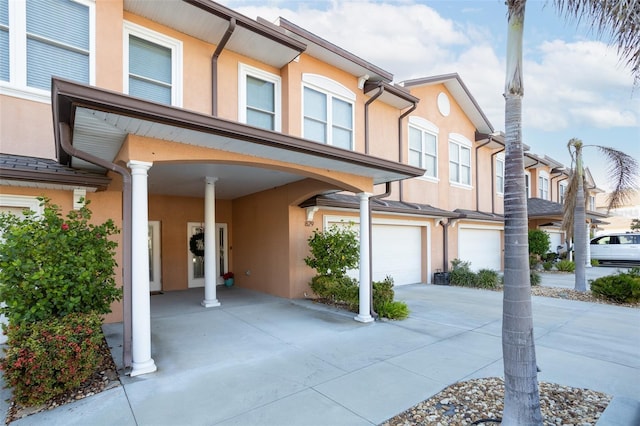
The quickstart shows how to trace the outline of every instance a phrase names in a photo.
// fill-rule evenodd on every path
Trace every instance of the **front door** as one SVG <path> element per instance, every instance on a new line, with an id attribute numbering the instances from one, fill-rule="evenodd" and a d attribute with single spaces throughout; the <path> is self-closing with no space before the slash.
<path id="1" fill-rule="evenodd" d="M 190 249 L 189 244 L 192 236 L 204 231 L 203 223 L 189 222 L 187 231 L 188 239 L 187 249 L 188 251 L 188 288 L 199 287 L 204 287 L 204 279 L 205 275 L 204 262 L 204 257 L 195 255 Z M 216 239 L 215 243 L 216 261 L 218 276 L 215 282 L 219 285 L 224 283 L 222 276 L 228 269 L 228 251 L 227 224 L 219 223 L 216 226 Z"/>
<path id="2" fill-rule="evenodd" d="M 160 221 L 148 221 L 148 238 L 149 260 L 149 272 L 150 292 L 156 292 L 161 291 L 162 287 L 161 278 L 161 268 L 160 245 Z"/>

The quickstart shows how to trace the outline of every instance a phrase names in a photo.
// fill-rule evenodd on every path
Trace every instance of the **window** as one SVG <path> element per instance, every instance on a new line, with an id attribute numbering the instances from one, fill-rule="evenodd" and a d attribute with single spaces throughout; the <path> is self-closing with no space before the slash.
<path id="1" fill-rule="evenodd" d="M 564 204 L 567 185 L 566 183 L 560 183 L 559 186 L 559 202 L 560 204 Z"/>
<path id="2" fill-rule="evenodd" d="M 0 0 L 0 85 L 5 93 L 39 101 L 50 102 L 51 77 L 55 76 L 88 84 L 94 84 L 94 2 L 87 0 L 58 0 L 16 1 Z"/>
<path id="3" fill-rule="evenodd" d="M 530 172 L 526 171 L 525 172 L 525 186 L 527 197 L 527 198 L 531 198 L 531 188 L 530 184 L 531 176 Z"/>
<path id="4" fill-rule="evenodd" d="M 541 171 L 539 176 L 538 183 L 539 198 L 546 200 L 550 199 L 549 198 L 549 180 L 548 176 L 545 172 Z"/>
<path id="5" fill-rule="evenodd" d="M 133 96 L 156 102 L 177 106 L 182 106 L 181 80 L 182 82 L 182 42 L 129 22 L 124 22 L 124 92 Z"/>
<path id="6" fill-rule="evenodd" d="M 409 117 L 409 164 L 426 169 L 424 177 L 438 178 L 437 164 L 437 140 L 438 128 L 428 121 L 418 117 Z"/>
<path id="7" fill-rule="evenodd" d="M 347 149 L 353 149 L 353 131 L 355 94 L 340 84 L 324 77 L 312 74 L 303 74 L 303 137 L 319 142 Z"/>
<path id="8" fill-rule="evenodd" d="M 239 110 L 238 117 L 239 121 L 254 126 L 270 130 L 281 131 L 281 120 L 280 116 L 281 106 L 281 80 L 279 76 L 268 73 L 264 71 L 244 64 L 240 64 L 239 69 Z"/>
<path id="9" fill-rule="evenodd" d="M 471 143 L 465 138 L 460 135 L 451 134 L 449 144 L 449 178 L 450 182 L 467 186 L 471 186 Z"/>
<path id="10" fill-rule="evenodd" d="M 590 211 L 596 211 L 595 200 L 595 196 L 589 196 L 589 203 L 588 207 Z"/>
<path id="11" fill-rule="evenodd" d="M 504 194 L 505 172 L 505 163 L 504 154 L 498 154 L 496 158 L 496 190 L 498 194 Z"/>

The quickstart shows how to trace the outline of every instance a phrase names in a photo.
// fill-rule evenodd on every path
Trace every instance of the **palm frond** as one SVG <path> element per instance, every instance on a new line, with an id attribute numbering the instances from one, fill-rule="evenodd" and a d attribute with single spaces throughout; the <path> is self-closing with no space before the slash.
<path id="1" fill-rule="evenodd" d="M 575 172 L 575 169 L 572 169 L 569 176 L 567 188 L 565 194 L 565 200 L 563 206 L 563 213 L 562 228 L 566 233 L 566 239 L 572 239 L 573 237 L 574 213 L 577 200 L 577 193 L 579 189 L 579 181 L 578 183 L 579 174 Z M 585 179 L 583 175 L 583 191 L 585 196 L 585 200 L 588 199 Z"/>
<path id="2" fill-rule="evenodd" d="M 614 184 L 613 190 L 609 195 L 608 200 L 607 211 L 625 204 L 639 187 L 638 182 L 640 167 L 636 159 L 625 153 L 609 147 L 596 146 L 607 158 L 609 166 L 607 171 Z"/>
<path id="3" fill-rule="evenodd" d="M 618 48 L 618 53 L 632 71 L 636 84 L 640 82 L 640 1 L 636 0 L 554 0 L 555 8 L 567 18 L 574 18 L 579 22 L 584 19 L 589 21 L 593 30 L 601 37 L 610 37 L 612 43 Z"/>

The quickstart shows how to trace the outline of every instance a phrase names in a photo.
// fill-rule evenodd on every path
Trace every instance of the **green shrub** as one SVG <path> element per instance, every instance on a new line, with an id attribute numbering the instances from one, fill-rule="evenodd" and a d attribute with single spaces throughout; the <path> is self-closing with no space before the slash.
<path id="1" fill-rule="evenodd" d="M 110 312 L 110 304 L 122 297 L 122 290 L 116 287 L 114 269 L 117 265 L 114 257 L 117 244 L 108 237 L 119 232 L 111 219 L 100 225 L 90 224 L 91 212 L 86 205 L 79 210 L 70 211 L 64 219 L 58 207 L 45 198 L 40 198 L 44 211 L 40 218 L 32 211 L 26 212 L 24 217 L 6 213 L 0 214 L 0 232 L 3 237 L 0 242 L 0 301 L 6 303 L 0 310 L 8 319 L 10 324 L 37 321 L 57 317 L 62 317 L 75 312 L 95 312 L 105 314 Z"/>
<path id="2" fill-rule="evenodd" d="M 599 260 L 595 259 L 591 259 L 590 262 L 593 267 L 595 267 L 599 266 Z"/>
<path id="3" fill-rule="evenodd" d="M 550 245 L 550 239 L 549 235 L 546 231 L 538 229 L 530 229 L 528 232 L 528 237 L 529 253 L 536 255 L 540 257 L 544 256 L 549 251 Z"/>
<path id="4" fill-rule="evenodd" d="M 540 285 L 541 281 L 541 275 L 537 272 L 532 270 L 531 272 L 530 270 L 530 285 L 532 286 L 536 286 Z"/>
<path id="5" fill-rule="evenodd" d="M 500 282 L 499 278 L 499 274 L 495 271 L 490 269 L 481 269 L 476 275 L 476 282 L 475 286 L 481 288 L 494 289 L 498 287 Z"/>
<path id="6" fill-rule="evenodd" d="M 29 405 L 37 405 L 78 386 L 94 373 L 102 361 L 100 347 L 104 338 L 101 329 L 101 320 L 97 313 L 74 313 L 62 318 L 53 318 L 33 323 L 12 324 L 7 328 L 8 344 L 4 359 L 0 361 L 6 383 L 13 388 L 13 393 L 17 401 Z"/>
<path id="7" fill-rule="evenodd" d="M 407 318 L 409 314 L 409 310 L 407 305 L 403 302 L 399 301 L 386 301 L 379 305 L 375 310 L 379 316 L 391 319 L 397 320 L 401 320 Z"/>
<path id="8" fill-rule="evenodd" d="M 373 282 L 373 300 L 374 310 L 378 313 L 378 307 L 383 304 L 393 302 L 395 295 L 393 288 L 394 284 L 393 277 L 387 276 L 383 281 L 379 282 Z"/>
<path id="9" fill-rule="evenodd" d="M 451 263 L 452 263 L 452 270 L 450 271 L 449 278 L 450 284 L 455 285 L 469 287 L 474 287 L 476 284 L 477 277 L 475 273 L 470 270 L 470 262 L 458 259 L 454 259 Z"/>
<path id="10" fill-rule="evenodd" d="M 533 254 L 530 254 L 529 257 L 529 266 L 531 270 L 535 269 L 540 263 L 540 260 L 537 255 Z"/>
<path id="11" fill-rule="evenodd" d="M 566 272 L 570 272 L 571 273 L 575 271 L 575 263 L 572 261 L 566 260 L 562 260 L 556 263 L 556 267 L 558 271 Z"/>
<path id="12" fill-rule="evenodd" d="M 634 303 L 640 301 L 640 274 L 632 270 L 626 273 L 622 272 L 616 274 L 603 277 L 594 280 L 590 282 L 591 292 L 597 296 L 619 303 Z"/>
<path id="13" fill-rule="evenodd" d="M 544 270 L 546 271 L 550 271 L 553 267 L 553 265 L 554 265 L 552 261 L 544 261 L 542 265 Z"/>
<path id="14" fill-rule="evenodd" d="M 350 227 L 335 225 L 324 231 L 313 230 L 313 235 L 309 237 L 308 242 L 310 249 L 310 255 L 304 259 L 306 264 L 317 271 L 319 275 L 332 276 L 339 278 L 344 277 L 348 269 L 352 269 L 358 266 L 359 260 L 359 243 L 356 231 Z"/>

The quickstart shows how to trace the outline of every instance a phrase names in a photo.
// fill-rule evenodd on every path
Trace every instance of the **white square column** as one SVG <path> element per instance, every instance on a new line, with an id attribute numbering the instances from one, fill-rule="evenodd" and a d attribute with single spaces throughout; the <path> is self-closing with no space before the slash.
<path id="1" fill-rule="evenodd" d="M 205 308 L 221 306 L 217 299 L 216 288 L 218 272 L 216 262 L 216 235 L 215 231 L 216 227 L 215 222 L 215 183 L 218 179 L 215 177 L 206 177 L 205 196 L 204 205 L 205 209 L 204 214 L 204 239 L 205 243 L 204 258 L 204 266 L 205 294 L 204 299 L 201 303 Z"/>
<path id="2" fill-rule="evenodd" d="M 353 319 L 364 323 L 373 322 L 374 318 L 370 314 L 370 271 L 369 267 L 370 263 L 370 236 L 369 231 L 370 227 L 369 204 L 369 200 L 370 194 L 365 193 L 358 194 L 360 201 L 360 257 L 359 262 L 360 266 L 359 271 L 359 314 Z"/>
<path id="3" fill-rule="evenodd" d="M 132 183 L 132 199 L 131 236 L 132 240 L 131 251 L 132 287 L 131 291 L 132 311 L 132 366 L 131 377 L 153 372 L 157 370 L 155 363 L 151 356 L 150 303 L 150 298 L 148 236 L 148 202 L 147 173 L 153 163 L 132 160 L 126 165 L 131 169 Z"/>

